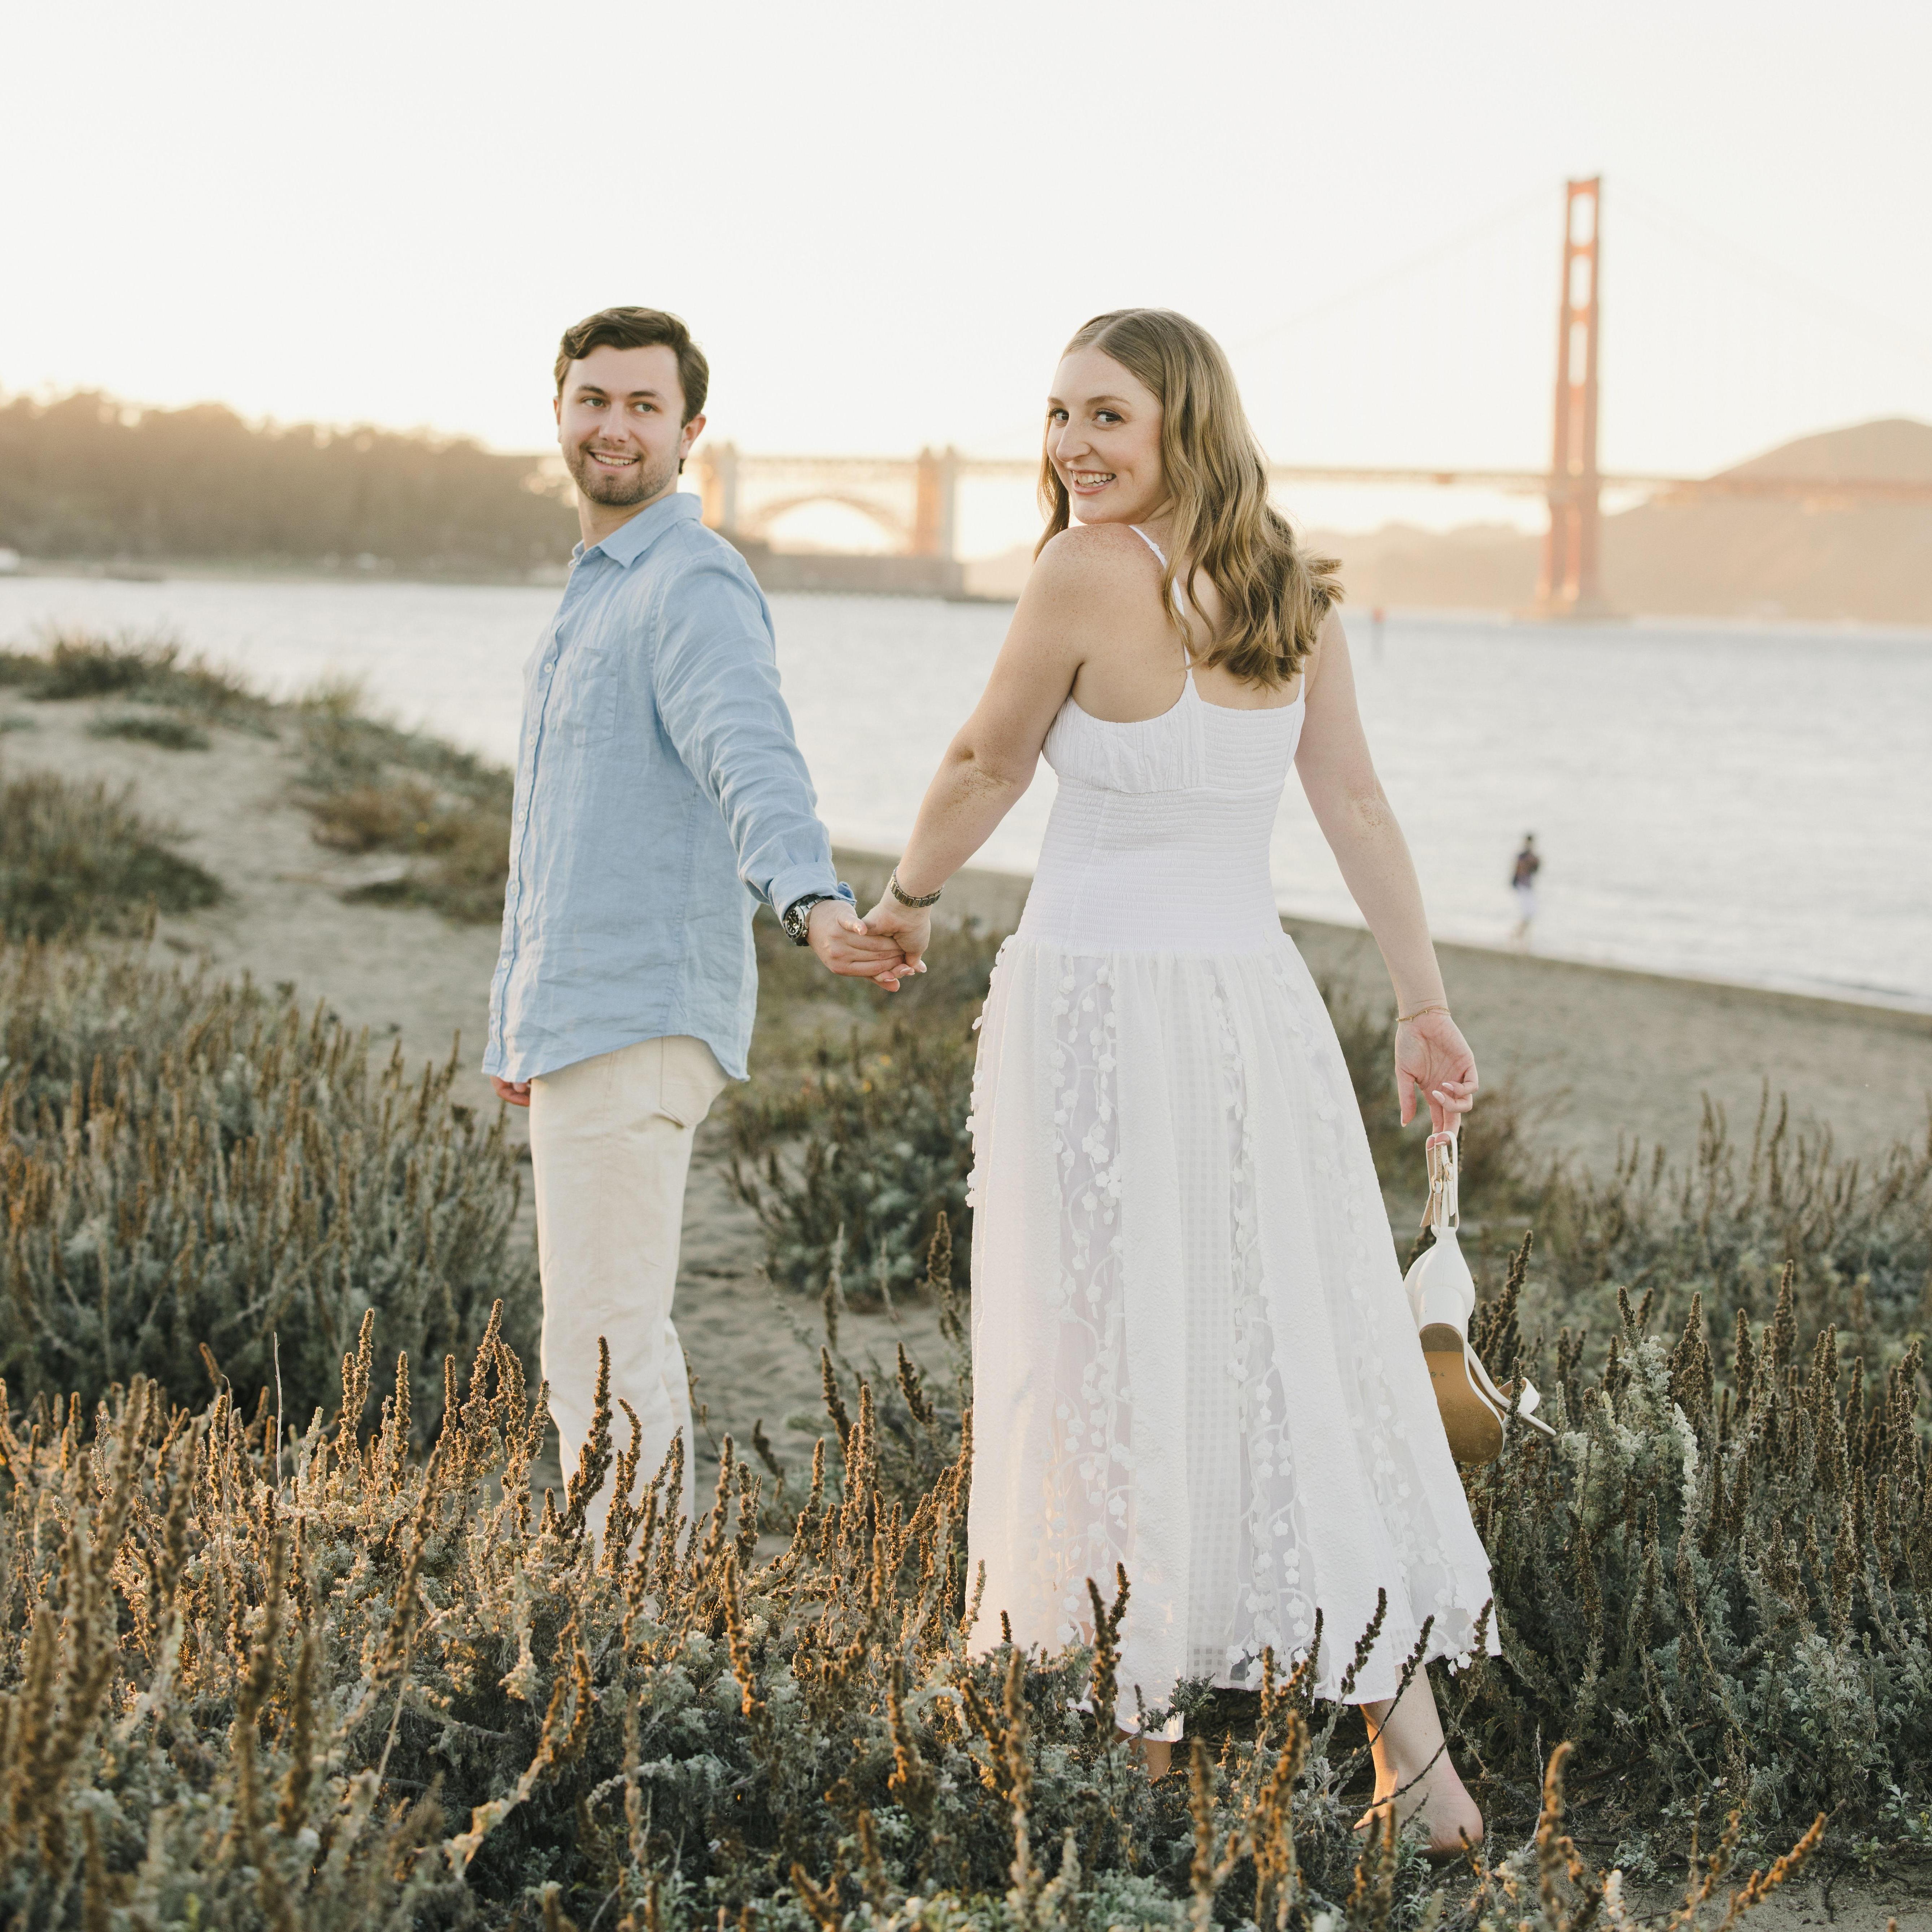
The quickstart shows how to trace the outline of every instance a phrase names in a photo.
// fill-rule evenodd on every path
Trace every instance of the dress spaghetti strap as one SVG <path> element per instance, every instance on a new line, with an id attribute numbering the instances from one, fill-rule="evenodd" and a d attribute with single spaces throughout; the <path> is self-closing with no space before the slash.
<path id="1" fill-rule="evenodd" d="M 1144 542 L 1160 563 L 1164 573 L 1168 563 L 1166 554 L 1152 538 L 1138 526 L 1129 525 L 1129 528 Z M 1177 580 L 1172 590 L 1180 613 L 1184 616 L 1188 608 L 1185 596 Z M 1192 684 L 1192 660 L 1191 650 L 1184 640 L 1181 646 L 1189 682 Z"/>

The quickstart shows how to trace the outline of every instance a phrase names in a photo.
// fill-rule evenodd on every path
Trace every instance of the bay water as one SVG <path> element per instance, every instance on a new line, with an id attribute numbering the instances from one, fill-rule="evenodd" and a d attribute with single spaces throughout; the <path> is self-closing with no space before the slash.
<path id="1" fill-rule="evenodd" d="M 1414 853 L 1434 928 L 1444 938 L 1506 944 L 1516 917 L 1508 878 L 1522 834 L 1534 831 L 1544 857 L 1534 949 L 1562 957 L 1932 1010 L 1932 632 L 1664 620 L 1558 626 L 1480 616 L 1346 615 L 1363 714 L 1382 778 Z M 38 575 L 0 578 L 0 642 L 23 648 L 56 624 L 133 635 L 164 633 L 277 695 L 293 695 L 330 676 L 360 681 L 374 709 L 507 763 L 514 758 L 521 665 L 558 602 L 554 588 L 182 577 L 152 584 Z M 782 679 L 829 826 L 841 843 L 890 853 L 902 844 L 937 759 L 978 696 L 1011 615 L 1008 607 L 905 598 L 798 596 L 774 598 Z M 1360 922 L 1299 788 L 1291 782 L 1273 840 L 1274 881 L 1285 911 Z M 1046 766 L 989 843 L 980 862 L 1019 872 L 1032 868 L 1054 790 Z"/>

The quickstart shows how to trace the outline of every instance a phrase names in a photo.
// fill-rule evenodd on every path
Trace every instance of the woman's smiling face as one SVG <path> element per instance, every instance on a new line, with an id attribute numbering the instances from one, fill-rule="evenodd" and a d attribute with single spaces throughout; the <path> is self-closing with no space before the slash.
<path id="1" fill-rule="evenodd" d="M 1070 352 L 1058 366 L 1050 398 L 1046 439 L 1046 454 L 1070 494 L 1072 515 L 1083 523 L 1148 521 L 1165 506 L 1168 494 L 1161 457 L 1161 407 L 1158 400 L 1132 373 L 1098 348 L 1088 346 Z"/>

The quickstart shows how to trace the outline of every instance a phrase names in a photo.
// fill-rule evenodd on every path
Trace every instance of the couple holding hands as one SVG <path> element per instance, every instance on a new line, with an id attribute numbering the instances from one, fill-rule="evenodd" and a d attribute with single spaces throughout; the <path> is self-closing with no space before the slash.
<path id="1" fill-rule="evenodd" d="M 504 920 L 484 1070 L 505 1100 L 528 1107 L 544 1303 L 542 1366 L 567 1468 L 586 1437 L 602 1336 L 610 1351 L 610 1392 L 639 1417 L 647 1468 L 684 1436 L 686 1515 L 693 1514 L 687 1376 L 670 1313 L 693 1132 L 727 1080 L 743 1078 L 757 990 L 750 917 L 760 900 L 833 972 L 895 988 L 923 965 L 934 904 L 1048 760 L 1059 788 L 1026 910 L 992 974 L 973 1090 L 972 1338 L 975 1412 L 968 1571 L 986 1577 L 974 1648 L 1048 1647 L 1091 1636 L 1086 1580 L 1130 1579 L 1119 1681 L 1158 1714 L 1184 1679 L 1252 1688 L 1268 1648 L 1285 1671 L 1322 1634 L 1316 1685 L 1328 1697 L 1386 1589 L 1382 1631 L 1352 1688 L 1374 1738 L 1378 1799 L 1418 1814 L 1439 1850 L 1480 1839 L 1482 1821 L 1448 1756 L 1426 1672 L 1396 1699 L 1402 1665 L 1429 1620 L 1430 1658 L 1495 1648 L 1488 1574 L 1417 1341 L 1367 1142 L 1333 1024 L 1274 905 L 1268 842 L 1292 764 L 1388 964 L 1399 1003 L 1394 1063 L 1403 1110 L 1454 1128 L 1476 1088 L 1474 1060 L 1449 1013 L 1413 868 L 1364 740 L 1331 562 L 1307 556 L 1268 500 L 1268 472 L 1220 346 L 1184 316 L 1142 309 L 1096 316 L 1067 344 L 1046 398 L 1041 488 L 1048 527 L 985 692 L 943 756 L 884 898 L 862 917 L 836 873 L 779 687 L 770 611 L 748 567 L 676 483 L 704 423 L 709 368 L 682 322 L 659 310 L 616 308 L 566 332 L 555 365 L 559 441 L 578 488 L 582 538 L 558 612 L 527 664 Z M 1159 1776 L 1181 1724 L 1150 1722 L 1137 1747 Z"/>

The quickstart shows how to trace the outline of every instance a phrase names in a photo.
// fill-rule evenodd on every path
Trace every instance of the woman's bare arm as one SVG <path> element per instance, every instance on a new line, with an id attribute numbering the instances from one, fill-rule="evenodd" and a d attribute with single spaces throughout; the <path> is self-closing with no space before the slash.
<path id="1" fill-rule="evenodd" d="M 1044 740 L 1091 648 L 1132 619 L 1145 597 L 1144 584 L 1118 566 L 1121 544 L 1139 544 L 1132 533 L 1100 526 L 1069 530 L 1050 543 L 1034 566 L 980 702 L 950 745 L 925 796 L 897 872 L 900 886 L 914 897 L 938 891 L 980 848 L 1033 780 Z M 929 940 L 930 917 L 887 896 L 866 919 L 867 930 L 893 938 L 916 968 Z"/>
<path id="2" fill-rule="evenodd" d="M 1420 1016 L 1398 1027 L 1396 1048 L 1398 1094 L 1405 1124 L 1412 1117 L 1418 1090 L 1427 1096 L 1434 1124 L 1440 1130 L 1468 1106 L 1477 1081 L 1473 1056 L 1448 1013 L 1446 996 L 1411 854 L 1376 773 L 1361 725 L 1346 640 L 1338 614 L 1329 613 L 1308 670 L 1307 707 L 1297 758 L 1298 771 L 1315 817 L 1384 959 L 1397 999 L 1397 1012 Z"/>
<path id="3" fill-rule="evenodd" d="M 1444 1000 L 1443 988 L 1411 855 L 1375 770 L 1360 721 L 1346 636 L 1339 616 L 1331 611 L 1325 620 L 1311 669 L 1306 718 L 1295 763 L 1310 806 L 1354 898 L 1383 953 L 1402 1012 Z"/>

